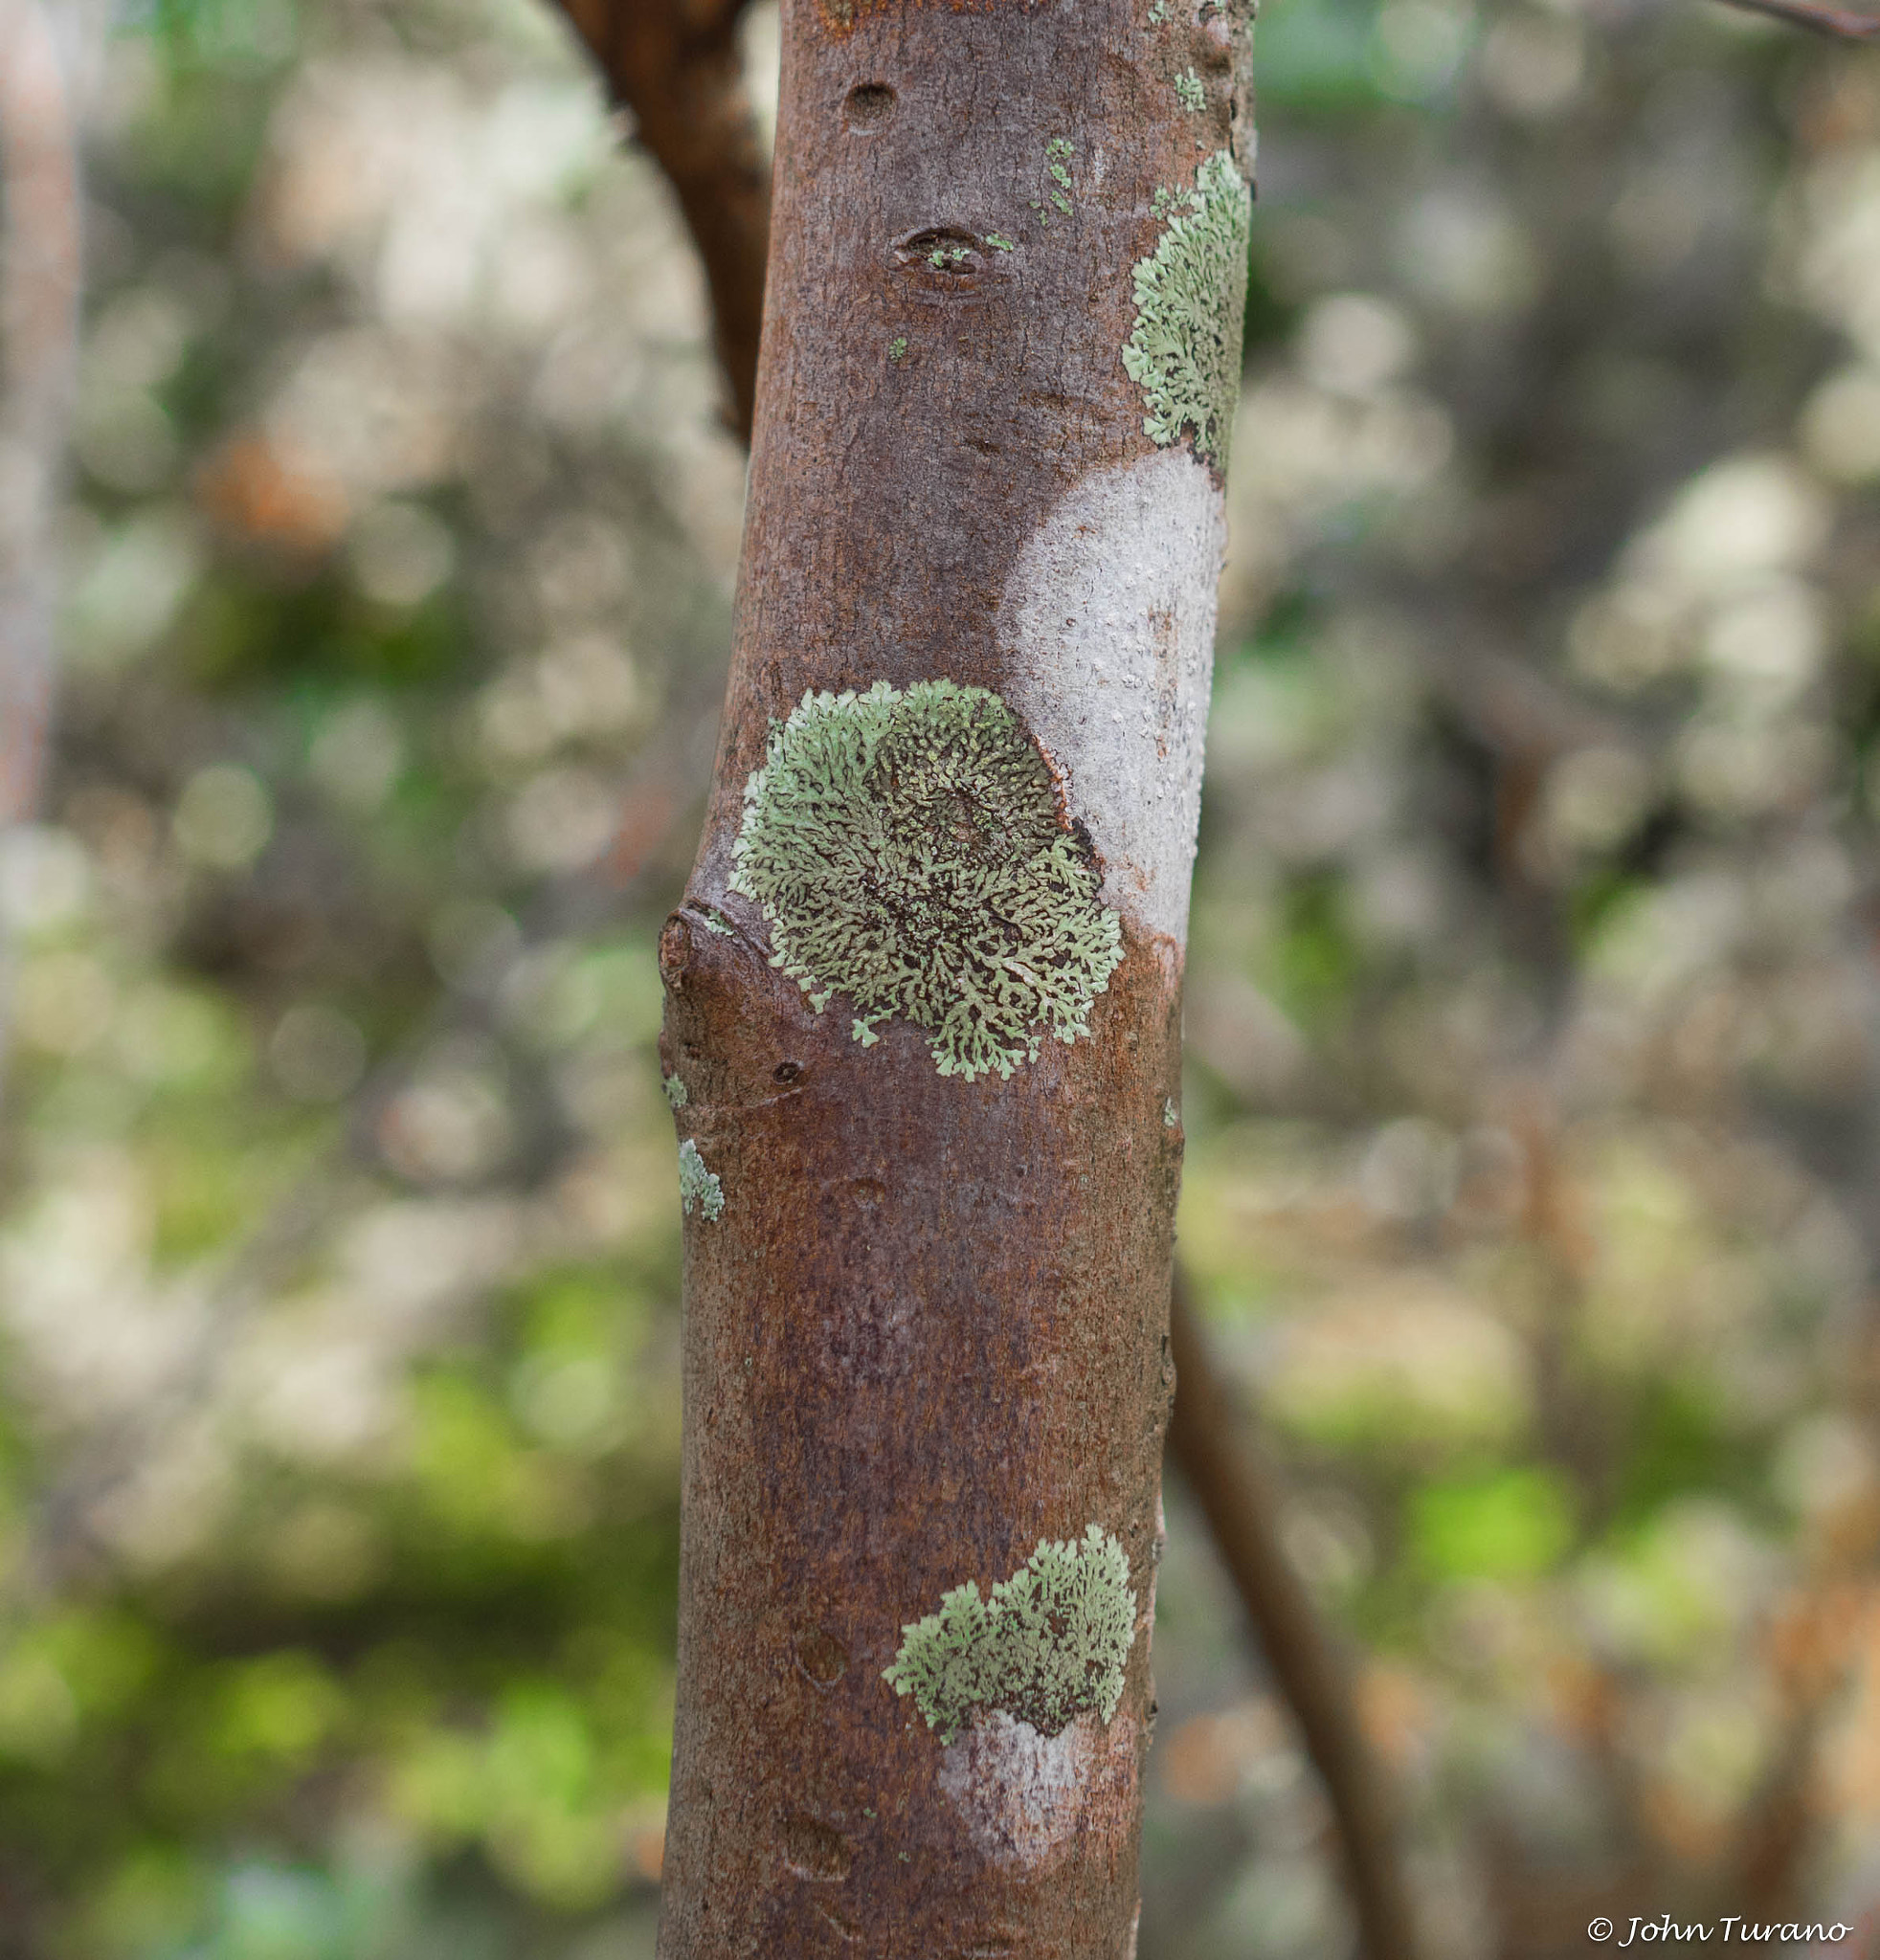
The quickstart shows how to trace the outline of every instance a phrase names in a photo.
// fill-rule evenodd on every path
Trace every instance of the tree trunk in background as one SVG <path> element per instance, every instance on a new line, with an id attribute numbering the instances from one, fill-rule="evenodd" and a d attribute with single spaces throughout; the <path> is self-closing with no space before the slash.
<path id="1" fill-rule="evenodd" d="M 1247 208 L 1244 35 L 1194 0 L 1055 0 L 966 12 L 883 0 L 788 0 L 769 283 L 736 647 L 708 824 L 685 902 L 664 933 L 665 1059 L 686 1199 L 685 1436 L 678 1715 L 660 1952 L 665 1960 L 766 1954 L 1121 1956 L 1132 1949 L 1162 1438 L 1173 1380 L 1166 1337 L 1172 1223 L 1180 1163 L 1178 1008 L 1222 522 L 1220 477 L 1238 366 Z"/>

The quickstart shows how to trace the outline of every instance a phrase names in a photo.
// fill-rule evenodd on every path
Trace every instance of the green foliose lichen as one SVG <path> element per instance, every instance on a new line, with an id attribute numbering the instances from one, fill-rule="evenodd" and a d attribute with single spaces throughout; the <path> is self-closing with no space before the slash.
<path id="1" fill-rule="evenodd" d="M 1225 469 L 1240 380 L 1250 223 L 1249 189 L 1224 149 L 1200 164 L 1194 191 L 1177 199 L 1156 250 L 1133 268 L 1136 323 L 1123 353 L 1124 368 L 1142 390 L 1147 409 L 1143 429 L 1159 445 L 1170 446 L 1191 429 L 1197 452 Z"/>
<path id="2" fill-rule="evenodd" d="M 881 681 L 864 694 L 812 693 L 772 732 L 765 764 L 749 778 L 730 887 L 756 902 L 772 927 L 772 962 L 798 982 L 817 1013 L 839 992 L 853 1004 L 852 1034 L 871 1046 L 878 1023 L 898 1015 L 924 1030 L 940 1073 L 972 1079 L 1036 1060 L 1047 1034 L 1068 1043 L 1088 1031 L 1089 1010 L 1121 958 L 1120 920 L 1097 899 L 1099 878 L 1088 847 L 1067 828 L 1044 757 L 1002 699 L 983 689 L 934 679 L 901 690 Z"/>
<path id="3" fill-rule="evenodd" d="M 939 1612 L 904 1627 L 903 1645 L 883 1677 L 899 1696 L 911 1694 L 929 1726 L 950 1743 L 976 1708 L 1001 1709 L 1046 1734 L 1058 1734 L 1084 1709 L 1093 1709 L 1107 1726 L 1122 1698 L 1125 1667 L 1135 1631 L 1136 1597 L 1129 1586 L 1129 1560 L 1117 1539 L 1092 1523 L 1081 1540 L 1044 1541 L 1017 1573 L 994 1585 L 989 1600 L 970 1582 L 944 1594 Z"/>
<path id="4" fill-rule="evenodd" d="M 1191 114 L 1200 114 L 1206 106 L 1205 87 L 1192 67 L 1176 77 L 1174 84 L 1178 100 Z"/>
<path id="5" fill-rule="evenodd" d="M 1071 163 L 1076 147 L 1067 138 L 1058 137 L 1046 144 L 1046 174 L 1051 182 L 1041 187 L 1044 197 L 1030 200 L 1030 208 L 1039 214 L 1041 227 L 1048 232 L 1053 222 L 1053 212 L 1067 217 L 1073 213 L 1072 192 L 1074 188 Z"/>
<path id="6" fill-rule="evenodd" d="M 679 1148 L 680 1181 L 683 1212 L 689 1216 L 696 1203 L 705 1221 L 716 1221 L 724 1212 L 726 1201 L 719 1174 L 707 1169 L 695 1143 L 688 1138 Z"/>
<path id="7" fill-rule="evenodd" d="M 662 1079 L 662 1086 L 669 1104 L 675 1112 L 685 1107 L 689 1100 L 688 1092 L 683 1080 L 676 1074 L 667 1074 Z"/>

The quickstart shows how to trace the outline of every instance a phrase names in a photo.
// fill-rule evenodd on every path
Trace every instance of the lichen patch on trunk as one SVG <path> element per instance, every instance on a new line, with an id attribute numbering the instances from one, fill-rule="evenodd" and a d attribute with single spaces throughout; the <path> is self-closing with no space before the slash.
<path id="1" fill-rule="evenodd" d="M 1184 944 L 1197 827 L 1216 613 L 1216 584 L 1225 546 L 1224 499 L 1206 466 L 1183 448 L 1085 477 L 1058 502 L 1022 549 L 1005 587 L 997 629 L 1010 674 L 1008 699 L 1064 773 L 1068 793 L 1105 865 L 1102 897 L 1144 930 Z"/>
<path id="2" fill-rule="evenodd" d="M 944 1751 L 938 1781 L 965 1822 L 976 1849 L 992 1862 L 1036 1870 L 1074 1843 L 1127 1832 L 1133 1820 L 1137 1725 L 1122 1720 L 1107 1727 L 1087 1711 L 1055 1735 L 1041 1734 L 1035 1726 L 1001 1710 L 979 1715 Z"/>
<path id="3" fill-rule="evenodd" d="M 771 735 L 764 766 L 749 777 L 730 888 L 758 902 L 771 928 L 772 963 L 797 981 L 817 1013 L 839 993 L 853 1004 L 851 1034 L 871 1047 L 878 1024 L 898 1015 L 923 1029 L 941 1075 L 1011 1077 L 1018 1065 L 1036 1058 L 1047 1034 L 1066 1043 L 1088 1032 L 1090 1007 L 1121 958 L 1120 922 L 1099 900 L 1090 849 L 1069 825 L 1049 764 L 1007 703 L 989 691 L 937 679 L 902 691 L 884 681 L 863 693 L 810 693 Z"/>
<path id="4" fill-rule="evenodd" d="M 1138 318 L 1123 353 L 1124 367 L 1144 392 L 1144 432 L 1160 446 L 1175 445 L 1187 431 L 1197 452 L 1225 471 L 1241 373 L 1250 226 L 1250 189 L 1224 149 L 1202 162 L 1192 192 L 1158 193 L 1157 204 L 1169 220 L 1153 253 L 1136 264 L 1132 280 Z M 1206 98 L 1191 71 L 1194 99 L 1182 94 L 1184 105 L 1198 111 Z"/>
<path id="5" fill-rule="evenodd" d="M 687 1138 L 680 1147 L 679 1163 L 682 1208 L 684 1214 L 690 1215 L 696 1204 L 705 1222 L 715 1222 L 723 1214 L 726 1202 L 720 1176 L 706 1168 L 695 1142 Z"/>
<path id="6" fill-rule="evenodd" d="M 1125 1663 L 1135 1635 L 1136 1595 L 1129 1587 L 1129 1560 L 1117 1539 L 1092 1523 L 1081 1540 L 1041 1543 L 1018 1572 L 995 1584 L 985 1600 L 973 1581 L 946 1592 L 939 1611 L 905 1627 L 901 1649 L 883 1678 L 901 1695 L 911 1694 L 929 1725 L 950 1744 L 976 1708 L 1007 1710 L 1046 1735 L 1056 1735 L 1083 1710 L 1094 1710 L 1107 1725 L 1122 1696 Z"/>

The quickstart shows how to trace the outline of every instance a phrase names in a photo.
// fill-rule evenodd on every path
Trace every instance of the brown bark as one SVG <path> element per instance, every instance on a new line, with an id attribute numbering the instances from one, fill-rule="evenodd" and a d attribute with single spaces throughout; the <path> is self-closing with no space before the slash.
<path id="1" fill-rule="evenodd" d="M 1121 915 L 1123 957 L 1080 1036 L 1000 1077 L 940 1075 L 922 1029 L 898 1016 L 857 1042 L 844 998 L 821 1013 L 770 962 L 774 922 L 729 886 L 744 791 L 772 727 L 810 691 L 945 680 L 1018 702 L 1052 687 L 1027 619 L 1059 597 L 1033 561 L 1078 546 L 1077 493 L 1146 464 L 1219 505 L 1206 462 L 1154 447 L 1121 355 L 1135 321 L 1130 274 L 1164 231 L 1156 190 L 1193 187 L 1200 161 L 1244 137 L 1239 70 L 1224 19 L 1146 21 L 1147 0 L 949 8 L 795 0 L 787 6 L 776 204 L 734 664 L 708 825 L 685 903 L 665 930 L 666 1068 L 684 1089 L 679 1130 L 723 1187 L 721 1216 L 695 1205 L 686 1227 L 685 1432 L 679 1700 L 660 1953 L 667 1960 L 777 1954 L 1122 1956 L 1133 1946 L 1140 1771 L 1152 1709 L 1147 1634 L 1159 1548 L 1159 1460 L 1173 1378 L 1165 1332 L 1177 1169 L 1179 921 L 1116 892 L 1155 879 L 1119 851 L 1101 869 Z M 1094 1523 L 1122 1545 L 1138 1607 L 1120 1704 L 1107 1724 L 1088 1708 L 1055 1738 L 986 1711 L 950 1744 L 883 1680 L 905 1628 L 967 1581 L 982 1592 Z M 1153 789 L 1088 782 L 1049 755 L 1065 825 L 1129 831 L 1102 799 Z M 1214 556 L 1201 548 L 1175 573 L 1211 614 Z M 1049 163 L 1069 157 L 1069 213 L 1051 207 Z M 1205 80 L 1205 103 L 1191 113 L 1172 83 L 1189 70 Z"/>
<path id="2" fill-rule="evenodd" d="M 750 440 L 771 189 L 769 166 L 749 111 L 738 34 L 745 0 L 561 0 L 565 11 L 599 62 L 615 99 L 634 115 L 637 135 L 657 160 L 675 192 L 706 273 L 718 359 L 733 391 L 731 421 L 742 440 Z"/>
<path id="3" fill-rule="evenodd" d="M 1294 1714 L 1337 1821 L 1349 1886 L 1367 1960 L 1413 1960 L 1417 1950 L 1411 1906 L 1400 1867 L 1390 1787 L 1361 1730 L 1352 1675 L 1333 1646 L 1277 1533 L 1280 1499 L 1271 1474 L 1244 1437 L 1206 1350 L 1205 1339 L 1178 1273 L 1172 1308 L 1172 1347 L 1179 1386 L 1169 1434 L 1169 1451 L 1208 1522 L 1210 1532 L 1250 1617 L 1276 1682 Z"/>

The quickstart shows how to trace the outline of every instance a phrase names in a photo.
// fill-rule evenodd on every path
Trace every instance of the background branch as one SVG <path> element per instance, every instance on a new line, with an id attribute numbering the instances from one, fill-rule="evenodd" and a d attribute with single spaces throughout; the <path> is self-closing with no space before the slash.
<path id="1" fill-rule="evenodd" d="M 731 423 L 744 443 L 750 440 L 769 233 L 771 167 L 749 102 L 738 31 L 745 0 L 562 0 L 563 9 L 598 61 L 615 100 L 633 114 L 634 133 L 659 164 L 677 197 L 708 282 L 715 348 L 732 396 Z"/>
<path id="2" fill-rule="evenodd" d="M 1337 1822 L 1353 1904 L 1368 1960 L 1412 1960 L 1417 1950 L 1388 1778 L 1360 1728 L 1351 1671 L 1332 1640 L 1279 1536 L 1280 1496 L 1272 1474 L 1254 1453 L 1209 1353 L 1185 1276 L 1177 1265 L 1172 1293 L 1171 1338 L 1177 1386 L 1167 1445 L 1203 1516 L 1281 1693 L 1292 1710 Z"/>

